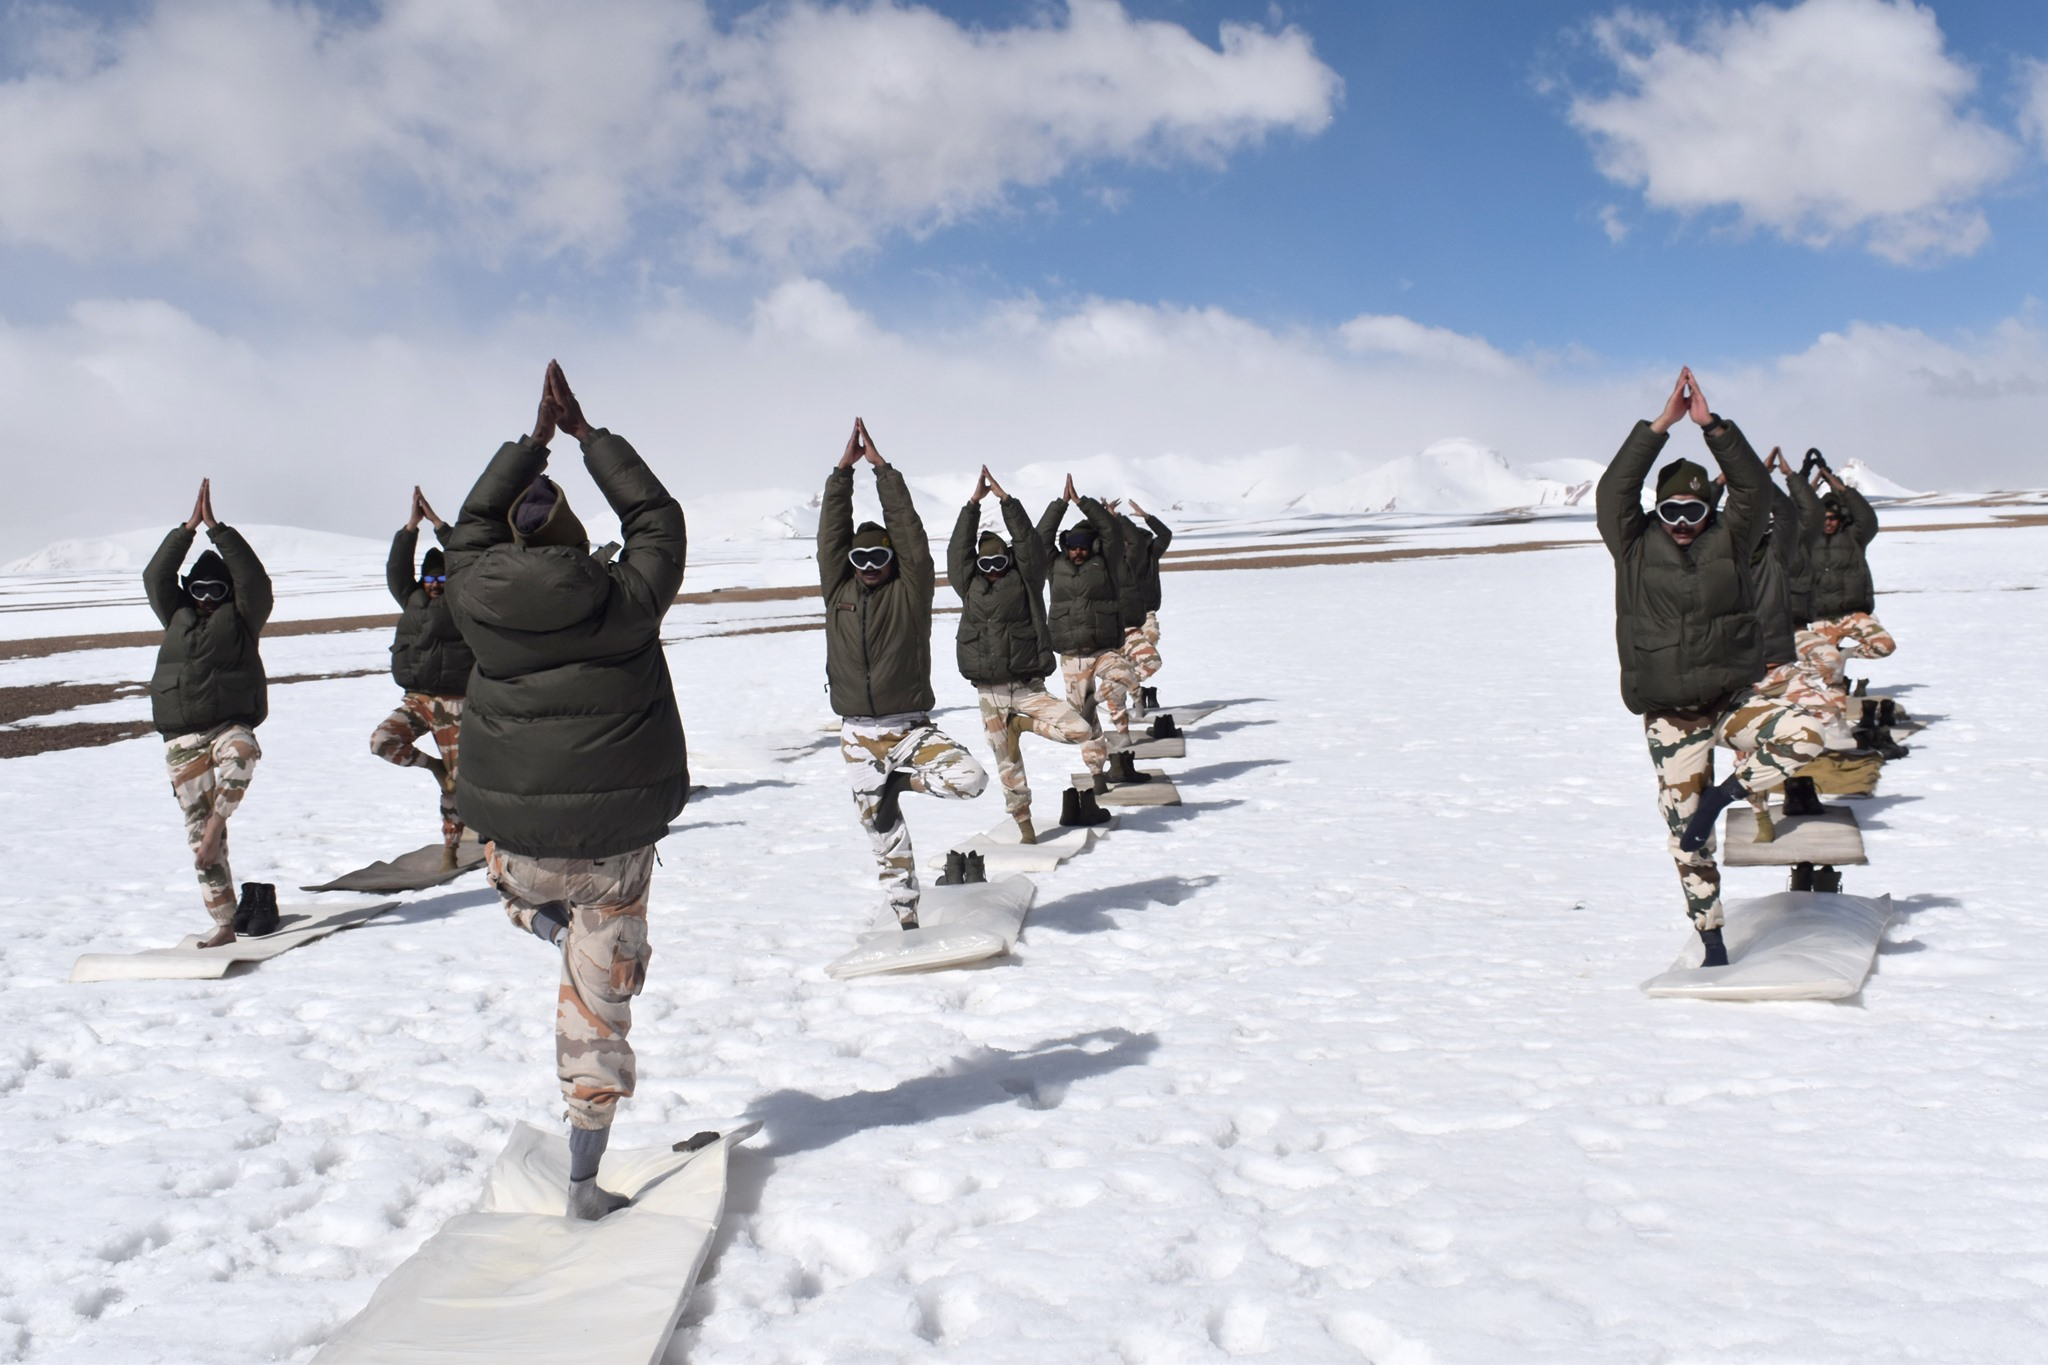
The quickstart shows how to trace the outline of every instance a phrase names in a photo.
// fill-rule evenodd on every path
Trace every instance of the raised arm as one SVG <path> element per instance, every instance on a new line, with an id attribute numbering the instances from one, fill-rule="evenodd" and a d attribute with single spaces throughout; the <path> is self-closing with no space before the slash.
<path id="1" fill-rule="evenodd" d="M 418 587 L 415 571 L 418 531 L 416 526 L 405 526 L 395 534 L 387 561 L 387 589 L 401 607 L 406 606 L 412 592 Z"/>
<path id="2" fill-rule="evenodd" d="M 1718 419 L 1703 428 L 1704 439 L 1726 478 L 1727 498 L 1722 514 L 1741 555 L 1747 558 L 1769 528 L 1772 485 L 1767 471 L 1739 427 L 1730 420 Z"/>
<path id="3" fill-rule="evenodd" d="M 1048 562 L 1059 553 L 1058 541 L 1060 526 L 1065 514 L 1066 503 L 1063 498 L 1054 498 L 1037 522 L 1036 529 L 1039 540 Z"/>
<path id="4" fill-rule="evenodd" d="M 1147 512 L 1142 514 L 1143 519 L 1153 536 L 1152 553 L 1154 564 L 1162 558 L 1173 538 L 1173 530 L 1154 514 Z"/>
<path id="5" fill-rule="evenodd" d="M 529 436 L 501 445 L 465 499 L 457 520 L 445 541 L 451 576 L 485 550 L 514 539 L 508 518 L 513 504 L 548 464 L 549 448 Z"/>
<path id="6" fill-rule="evenodd" d="M 967 586 L 974 571 L 980 524 L 980 504 L 971 500 L 963 506 L 957 518 L 948 547 L 948 577 L 950 586 L 964 601 L 967 595 Z"/>
<path id="7" fill-rule="evenodd" d="M 1849 515 L 1851 533 L 1860 545 L 1867 546 L 1879 532 L 1878 517 L 1872 505 L 1862 493 L 1845 481 L 1838 481 L 1837 490 Z"/>
<path id="8" fill-rule="evenodd" d="M 1824 521 L 1824 506 L 1818 493 L 1807 478 L 1794 474 L 1787 477 L 1788 496 L 1795 508 L 1798 537 L 1809 550 L 1816 549 L 1825 538 Z"/>
<path id="9" fill-rule="evenodd" d="M 1029 518 L 1019 499 L 1005 495 L 999 504 L 1002 517 L 1008 534 L 1017 568 L 1035 588 L 1042 586 L 1047 572 L 1048 558 L 1044 542 Z"/>
<path id="10" fill-rule="evenodd" d="M 1650 421 L 1638 421 L 1599 479 L 1596 488 L 1596 520 L 1602 538 L 1613 556 L 1620 557 L 1646 530 L 1650 519 L 1641 506 L 1642 486 L 1654 462 L 1668 440 L 1668 432 L 1656 431 Z"/>
<path id="11" fill-rule="evenodd" d="M 844 465 L 834 469 L 828 477 L 821 500 L 817 538 L 819 571 L 822 591 L 828 600 L 854 575 L 848 559 L 853 537 L 853 470 Z"/>
<path id="12" fill-rule="evenodd" d="M 209 528 L 209 538 L 227 566 L 232 579 L 234 608 L 253 634 L 261 634 L 274 608 L 273 584 L 261 561 L 239 532 L 228 526 L 216 523 Z"/>
<path id="13" fill-rule="evenodd" d="M 168 626 L 172 615 L 181 603 L 182 595 L 179 583 L 179 570 L 194 541 L 196 533 L 192 527 L 181 524 L 170 531 L 144 570 L 143 581 L 149 605 L 161 623 Z"/>
<path id="14" fill-rule="evenodd" d="M 927 537 L 906 480 L 894 466 L 885 463 L 874 466 L 877 494 L 882 506 L 884 524 L 895 551 L 900 573 L 906 581 L 928 596 L 935 586 L 935 567 Z"/>
<path id="15" fill-rule="evenodd" d="M 1099 548 L 1113 580 L 1120 584 L 1124 581 L 1127 570 L 1127 544 L 1123 531 L 1124 523 L 1094 498 L 1082 494 L 1075 502 L 1097 535 Z"/>
<path id="16" fill-rule="evenodd" d="M 629 442 L 606 429 L 590 429 L 581 442 L 587 469 L 621 523 L 625 547 L 612 567 L 615 580 L 658 619 L 672 604 L 685 576 L 687 537 L 684 511 Z"/>

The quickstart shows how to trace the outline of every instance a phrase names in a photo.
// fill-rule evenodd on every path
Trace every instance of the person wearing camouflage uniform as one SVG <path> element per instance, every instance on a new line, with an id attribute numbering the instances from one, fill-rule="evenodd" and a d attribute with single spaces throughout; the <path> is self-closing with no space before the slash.
<path id="1" fill-rule="evenodd" d="M 1835 474 L 1816 450 L 1810 450 L 1807 458 L 1832 490 L 1823 498 L 1807 477 L 1790 479 L 1792 497 L 1800 504 L 1807 552 L 1815 568 L 1811 615 L 1796 639 L 1802 663 L 1825 684 L 1823 713 L 1833 745 L 1849 748 L 1847 658 L 1853 656 L 1876 659 L 1890 656 L 1896 649 L 1895 639 L 1874 615 L 1874 586 L 1866 551 L 1880 530 L 1877 515 L 1866 497 Z"/>
<path id="2" fill-rule="evenodd" d="M 1766 671 L 1756 688 L 1763 697 L 1781 697 L 1823 723 L 1827 713 L 1827 680 L 1796 647 L 1801 624 L 1810 618 L 1813 589 L 1812 565 L 1799 503 L 1773 480 L 1768 483 L 1769 528 L 1751 559 L 1761 645 Z M 1791 483 L 1798 477 L 1775 446 L 1766 462 L 1767 475 L 1781 471 Z"/>
<path id="3" fill-rule="evenodd" d="M 227 823 L 245 796 L 261 753 L 253 731 L 267 718 L 267 682 L 258 642 L 275 603 L 271 581 L 259 558 L 238 532 L 216 520 L 205 480 L 190 519 L 168 534 L 142 574 L 147 600 L 165 629 L 150 687 L 153 726 L 166 742 L 166 760 L 174 794 L 180 808 L 204 903 L 215 929 L 198 944 L 209 949 L 233 942 L 238 901 L 229 859 Z M 214 547 L 199 556 L 181 582 L 179 571 L 202 522 Z"/>
<path id="4" fill-rule="evenodd" d="M 1172 541 L 1173 532 L 1162 520 L 1147 512 L 1134 499 L 1130 500 L 1130 515 L 1143 519 L 1143 527 L 1118 517 L 1119 529 L 1125 545 L 1126 579 L 1130 585 L 1130 598 L 1125 611 L 1125 638 L 1120 650 L 1131 663 L 1140 684 L 1149 682 L 1163 666 L 1158 647 L 1160 636 L 1158 613 L 1162 599 L 1160 563 Z"/>
<path id="5" fill-rule="evenodd" d="M 1020 501 L 1004 493 L 984 465 L 972 495 L 958 517 L 949 548 L 949 582 L 963 603 L 956 640 L 957 662 L 964 679 L 976 685 L 980 713 L 995 757 L 1007 813 L 1017 824 L 1023 844 L 1036 843 L 1031 794 L 1020 748 L 1021 735 L 1027 731 L 1060 743 L 1078 745 L 1091 772 L 1103 769 L 1107 746 L 1067 700 L 1047 692 L 1043 681 L 1057 666 L 1044 605 L 1046 554 Z M 980 529 L 982 498 L 994 491 L 1010 540 Z"/>
<path id="6" fill-rule="evenodd" d="M 1598 527 L 1615 563 L 1616 632 L 1624 703 L 1644 720 L 1646 738 L 1658 780 L 1660 806 L 1689 915 L 1701 936 L 1706 966 L 1726 965 L 1714 832 L 1719 813 L 1738 798 L 1753 804 L 1822 752 L 1817 725 L 1784 699 L 1761 696 L 1755 685 L 1765 672 L 1750 562 L 1766 527 L 1768 474 L 1737 426 L 1711 412 L 1689 369 L 1682 371 L 1663 412 L 1655 422 L 1638 422 L 1597 484 Z M 1699 464 L 1672 461 L 1658 474 L 1656 515 L 1642 510 L 1641 486 L 1674 424 L 1688 415 L 1700 428 L 1726 479 L 1727 507 L 1714 510 L 1721 491 Z M 1719 743 L 1739 753 L 1732 777 L 1713 783 L 1713 748 Z"/>
<path id="7" fill-rule="evenodd" d="M 931 723 L 930 641 L 935 571 L 928 540 L 903 475 L 881 458 L 862 421 L 858 419 L 823 493 L 816 548 L 827 626 L 827 671 L 831 704 L 842 720 L 840 744 L 860 822 L 877 860 L 879 884 L 899 924 L 906 930 L 917 928 L 920 894 L 910 833 L 898 803 L 904 790 L 950 799 L 972 799 L 985 789 L 988 774 L 964 748 Z M 853 524 L 853 466 L 864 457 L 873 469 L 885 523 Z"/>
<path id="8" fill-rule="evenodd" d="M 1090 740 L 1107 740 L 1097 712 L 1100 703 L 1118 735 L 1128 740 L 1131 707 L 1139 687 L 1136 670 L 1121 649 L 1126 636 L 1125 619 L 1132 597 L 1124 587 L 1126 554 L 1119 523 L 1099 501 L 1078 494 L 1069 475 L 1063 495 L 1051 502 L 1035 526 L 1049 565 L 1049 634 L 1059 660 L 1068 701 L 1089 726 Z M 1112 781 L 1146 780 L 1134 773 L 1127 752 L 1118 752 L 1115 766 L 1090 764 L 1097 791 L 1106 790 Z M 1080 508 L 1086 523 L 1062 533 L 1059 528 L 1069 503 Z"/>
<path id="9" fill-rule="evenodd" d="M 415 486 L 410 521 L 395 535 L 387 565 L 387 587 L 402 609 L 391 648 L 393 677 L 404 690 L 400 704 L 373 732 L 369 746 L 377 756 L 397 766 L 423 768 L 435 777 L 439 790 L 445 865 L 452 868 L 464 829 L 455 798 L 459 757 L 459 733 L 464 697 L 475 660 L 456 625 L 446 593 L 447 575 L 443 550 L 430 547 L 416 578 L 413 567 L 420 520 L 431 520 L 444 545 L 449 526 L 432 511 L 419 488 Z M 428 755 L 417 748 L 417 740 L 431 734 L 438 754 Z"/>
<path id="10" fill-rule="evenodd" d="M 687 543 L 683 511 L 628 441 L 587 423 L 560 367 L 550 362 L 533 435 L 501 446 L 467 497 L 446 545 L 452 614 L 475 659 L 461 722 L 457 800 L 460 819 L 485 839 L 488 874 L 513 924 L 557 948 L 562 958 L 556 1012 L 557 1071 L 571 1129 L 569 1213 L 597 1219 L 627 1202 L 595 1183 L 618 1103 L 636 1090 L 637 1064 L 629 1039 L 632 999 L 642 991 L 651 957 L 646 916 L 655 846 L 686 802 L 688 753 L 659 629 L 684 577 Z M 580 441 L 586 469 L 622 524 L 624 548 L 614 562 L 592 554 L 582 525 L 545 472 L 556 428 Z"/>

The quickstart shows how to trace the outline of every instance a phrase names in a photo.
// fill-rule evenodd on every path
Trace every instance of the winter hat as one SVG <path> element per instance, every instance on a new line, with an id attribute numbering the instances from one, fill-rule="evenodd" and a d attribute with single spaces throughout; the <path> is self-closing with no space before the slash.
<path id="1" fill-rule="evenodd" d="M 1083 548 L 1091 551 L 1095 548 L 1097 537 L 1095 529 L 1089 525 L 1079 525 L 1063 533 L 1060 544 L 1063 549 Z"/>
<path id="2" fill-rule="evenodd" d="M 1720 488 L 1701 465 L 1681 458 L 1667 465 L 1659 472 L 1656 485 L 1656 501 L 1661 502 L 1671 498 L 1693 498 L 1705 503 L 1711 508 L 1719 502 Z"/>
<path id="3" fill-rule="evenodd" d="M 539 475 L 519 497 L 508 516 L 517 543 L 527 546 L 584 545 L 588 542 L 586 530 L 569 507 L 559 487 L 544 475 Z"/>
<path id="4" fill-rule="evenodd" d="M 421 568 L 422 576 L 446 576 L 445 557 L 439 546 L 428 548 L 423 558 Z"/>
<path id="5" fill-rule="evenodd" d="M 224 560 L 215 550 L 207 549 L 195 560 L 184 581 L 187 588 L 195 582 L 217 582 L 227 584 L 232 595 L 232 577 Z"/>
<path id="6" fill-rule="evenodd" d="M 870 548 L 894 548 L 886 529 L 878 523 L 869 521 L 860 523 L 855 530 L 851 548 L 857 549 Z"/>
<path id="7" fill-rule="evenodd" d="M 1838 495 L 1831 492 L 1822 497 L 1821 501 L 1825 514 L 1845 521 L 1849 519 L 1842 500 Z"/>
<path id="8" fill-rule="evenodd" d="M 978 555 L 985 556 L 1010 553 L 1010 545 L 993 531 L 982 531 L 978 543 Z"/>

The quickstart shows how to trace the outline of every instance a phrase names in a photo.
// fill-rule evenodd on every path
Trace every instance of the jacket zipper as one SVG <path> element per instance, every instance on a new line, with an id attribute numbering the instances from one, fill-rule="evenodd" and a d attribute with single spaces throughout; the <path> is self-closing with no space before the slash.
<path id="1" fill-rule="evenodd" d="M 872 686 L 872 674 L 868 644 L 868 609 L 870 593 L 857 586 L 860 604 L 859 622 L 861 635 L 863 674 L 868 703 L 868 716 L 876 715 Z"/>

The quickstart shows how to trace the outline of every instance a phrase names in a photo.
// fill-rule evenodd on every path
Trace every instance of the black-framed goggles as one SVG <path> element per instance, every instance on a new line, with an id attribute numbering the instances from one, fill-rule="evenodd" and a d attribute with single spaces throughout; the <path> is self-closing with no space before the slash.
<path id="1" fill-rule="evenodd" d="M 422 575 L 421 581 L 423 585 L 445 585 L 448 580 L 446 574 L 438 575 L 430 575 Z"/>
<path id="2" fill-rule="evenodd" d="M 1011 566 L 1011 557 L 1005 552 L 978 556 L 976 563 L 978 570 L 985 574 L 1001 574 Z"/>
<path id="3" fill-rule="evenodd" d="M 848 556 L 849 562 L 857 571 L 877 571 L 885 568 L 893 561 L 894 555 L 893 550 L 885 545 L 876 547 L 860 547 L 850 550 Z"/>
<path id="4" fill-rule="evenodd" d="M 1710 509 L 1704 501 L 1689 499 L 1667 499 L 1657 504 L 1657 515 L 1666 525 L 1695 525 L 1704 521 Z"/>
<path id="5" fill-rule="evenodd" d="M 194 600 L 201 602 L 222 602 L 228 599 L 231 589 L 229 583 L 213 580 L 188 581 L 187 591 Z"/>

